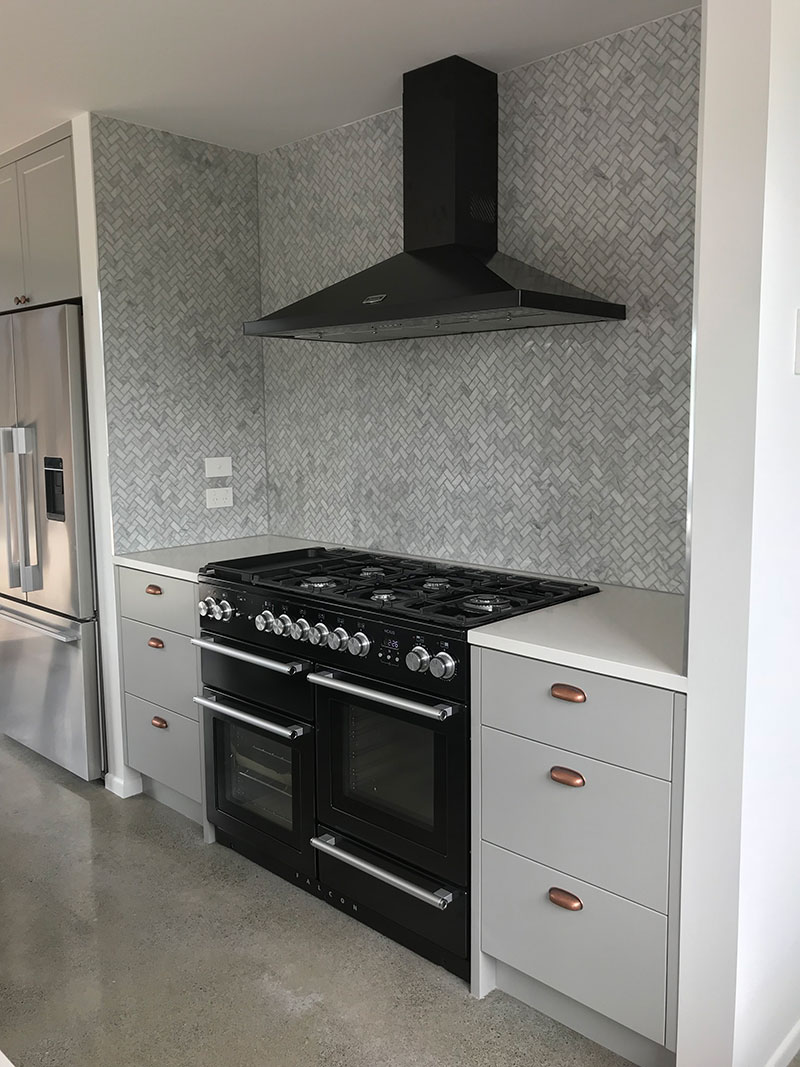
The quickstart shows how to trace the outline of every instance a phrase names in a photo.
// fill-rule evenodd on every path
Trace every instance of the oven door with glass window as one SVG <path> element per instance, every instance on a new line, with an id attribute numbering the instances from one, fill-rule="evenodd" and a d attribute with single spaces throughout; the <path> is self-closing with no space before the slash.
<path id="1" fill-rule="evenodd" d="M 204 687 L 203 696 L 197 700 L 203 706 L 206 783 L 206 812 L 208 820 L 229 838 L 242 846 L 246 854 L 267 866 L 278 866 L 313 876 L 316 872 L 316 860 L 310 840 L 314 833 L 314 730 L 312 724 L 295 717 Z"/>
<path id="2" fill-rule="evenodd" d="M 468 719 L 465 706 L 336 671 L 319 670 L 306 676 L 316 689 L 317 755 L 317 822 L 436 877 L 464 886 L 468 884 Z"/>

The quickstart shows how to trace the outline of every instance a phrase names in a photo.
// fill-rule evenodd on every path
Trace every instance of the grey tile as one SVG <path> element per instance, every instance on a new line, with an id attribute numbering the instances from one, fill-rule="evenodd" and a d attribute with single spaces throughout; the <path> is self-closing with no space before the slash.
<path id="1" fill-rule="evenodd" d="M 690 10 L 500 75 L 500 248 L 629 308 L 629 319 L 621 323 L 350 346 L 279 340 L 264 341 L 265 392 L 271 528 L 287 534 L 670 590 L 682 590 L 687 469 L 695 169 L 699 70 L 699 12 Z M 262 287 L 264 310 L 271 310 L 402 249 L 401 112 L 397 109 L 259 156 Z"/>
<path id="2" fill-rule="evenodd" d="M 220 1067 L 576 1067 L 624 1067 L 624 1060 L 499 992 L 475 1002 L 459 980 L 222 847 L 203 845 L 198 827 L 144 796 L 121 802 L 97 784 L 85 785 L 11 741 L 0 739 L 0 958 L 0 1010 L 3 1050 L 17 1067 Z"/>
<path id="3" fill-rule="evenodd" d="M 117 551 L 134 551 L 260 533 L 267 527 L 263 414 L 263 367 L 258 349 L 241 336 L 241 322 L 258 314 L 260 304 L 255 156 L 95 115 L 92 126 L 115 542 Z M 233 456 L 234 508 L 206 510 L 203 456 Z"/>

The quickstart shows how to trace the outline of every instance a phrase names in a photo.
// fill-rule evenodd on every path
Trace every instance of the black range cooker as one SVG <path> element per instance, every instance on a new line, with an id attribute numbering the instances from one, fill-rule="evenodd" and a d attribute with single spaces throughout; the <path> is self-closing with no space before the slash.
<path id="1" fill-rule="evenodd" d="M 221 841 L 465 978 L 469 976 L 469 661 L 467 629 L 595 593 L 595 586 L 339 549 L 314 549 L 208 564 L 200 573 L 202 675 L 207 815 Z"/>

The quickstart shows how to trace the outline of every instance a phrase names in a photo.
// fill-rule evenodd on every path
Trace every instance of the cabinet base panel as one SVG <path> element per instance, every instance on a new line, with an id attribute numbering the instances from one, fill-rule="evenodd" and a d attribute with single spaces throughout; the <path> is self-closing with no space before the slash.
<path id="1" fill-rule="evenodd" d="M 496 987 L 535 1009 L 563 1024 L 630 1061 L 640 1067 L 675 1067 L 675 1055 L 665 1048 L 617 1023 L 519 971 L 497 960 L 496 965 Z"/>
<path id="2" fill-rule="evenodd" d="M 167 786 L 142 774 L 142 792 L 159 802 L 201 825 L 203 824 L 203 812 L 202 805 Z"/>

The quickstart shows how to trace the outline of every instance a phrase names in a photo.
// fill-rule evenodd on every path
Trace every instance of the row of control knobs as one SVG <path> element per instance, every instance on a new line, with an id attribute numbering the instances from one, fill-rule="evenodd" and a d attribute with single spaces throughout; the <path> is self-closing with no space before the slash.
<path id="1" fill-rule="evenodd" d="M 287 615 L 283 614 L 276 617 L 270 611 L 265 611 L 255 617 L 255 627 L 262 632 L 270 632 L 277 636 L 287 636 L 299 641 L 309 641 L 312 645 L 326 646 L 334 651 L 348 651 L 355 656 L 366 656 L 369 652 L 371 645 L 370 639 L 361 631 L 351 637 L 343 627 L 338 627 L 331 631 L 323 622 L 312 626 L 304 617 L 294 621 Z"/>
<path id="2" fill-rule="evenodd" d="M 325 646 L 334 651 L 348 651 L 352 656 L 363 657 L 369 653 L 372 641 L 361 631 L 352 636 L 341 626 L 331 631 L 323 622 L 312 626 L 304 617 L 294 621 L 288 615 L 282 614 L 276 617 L 271 611 L 265 611 L 255 616 L 254 623 L 257 630 L 272 633 L 277 636 L 286 636 L 298 641 L 306 641 L 315 646 Z M 455 660 L 448 652 L 440 652 L 432 656 L 423 646 L 415 646 L 405 657 L 406 666 L 411 672 L 422 673 L 429 671 L 434 678 L 448 680 L 454 676 L 456 668 Z M 198 604 L 199 615 L 228 623 L 235 613 L 234 608 L 227 600 L 217 601 L 211 597 L 207 597 Z"/>
<path id="3" fill-rule="evenodd" d="M 208 617 L 218 621 L 228 622 L 234 616 L 234 609 L 230 603 L 226 600 L 218 602 L 213 598 L 209 596 L 198 603 L 198 613 L 203 617 Z"/>

